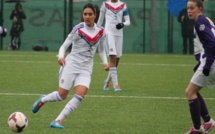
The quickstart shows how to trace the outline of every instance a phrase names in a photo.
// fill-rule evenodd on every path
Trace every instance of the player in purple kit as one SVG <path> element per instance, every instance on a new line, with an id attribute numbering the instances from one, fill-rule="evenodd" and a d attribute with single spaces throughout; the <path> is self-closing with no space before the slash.
<path id="1" fill-rule="evenodd" d="M 104 17 L 105 19 L 105 30 L 107 34 L 106 39 L 107 50 L 110 60 L 110 66 L 109 73 L 105 81 L 105 83 L 103 89 L 104 90 L 108 90 L 108 89 L 110 85 L 110 82 L 112 79 L 114 91 L 118 92 L 122 91 L 118 83 L 117 67 L 119 63 L 120 57 L 122 56 L 123 40 L 123 27 L 125 26 L 129 26 L 130 24 L 130 19 L 126 3 L 123 2 L 119 0 L 110 0 L 103 3 L 100 10 L 100 12 L 99 19 L 97 23 L 98 25 L 102 25 L 103 23 Z M 123 23 L 123 19 L 125 20 Z"/>
<path id="2" fill-rule="evenodd" d="M 215 85 L 215 62 L 214 64 L 215 56 L 215 27 L 206 16 L 203 15 L 203 5 L 202 0 L 189 0 L 187 4 L 187 8 L 188 16 L 191 19 L 195 20 L 195 24 L 194 26 L 196 33 L 195 37 L 196 36 L 197 36 L 203 47 L 203 50 L 200 55 L 200 64 L 198 68 L 197 68 L 188 85 L 185 92 L 189 103 L 190 112 L 193 124 L 193 127 L 186 133 L 189 134 L 203 134 L 208 133 L 214 126 L 215 128 L 215 122 L 210 116 L 206 105 L 204 100 L 200 94 L 199 93 L 200 90 L 204 87 L 209 88 L 209 89 L 214 87 Z M 204 121 L 204 125 L 201 125 L 201 116 Z"/>
<path id="3" fill-rule="evenodd" d="M 86 4 L 83 9 L 82 16 L 84 21 L 75 26 L 64 42 L 60 48 L 58 57 L 58 61 L 61 66 L 59 77 L 59 86 L 58 91 L 55 91 L 47 95 L 42 95 L 34 104 L 32 108 L 32 113 L 37 113 L 42 106 L 47 102 L 62 101 L 66 99 L 71 88 L 74 86 L 74 95 L 70 101 L 66 105 L 58 116 L 50 125 L 53 128 L 65 128 L 62 125 L 62 120 L 72 113 L 79 105 L 84 98 L 89 88 L 91 80 L 91 76 L 93 67 L 93 58 L 96 52 L 97 48 L 99 48 L 100 57 L 102 60 L 105 70 L 109 70 L 109 66 L 107 60 L 107 56 L 105 52 L 105 33 L 102 27 L 95 24 L 94 21 L 96 16 L 93 4 Z M 65 59 L 64 57 L 65 53 L 67 49 L 71 44 L 73 45 L 71 52 Z"/>

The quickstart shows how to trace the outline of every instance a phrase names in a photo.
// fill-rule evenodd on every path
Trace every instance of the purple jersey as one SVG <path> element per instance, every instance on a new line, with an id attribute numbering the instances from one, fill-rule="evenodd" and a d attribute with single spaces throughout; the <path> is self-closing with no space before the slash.
<path id="1" fill-rule="evenodd" d="M 215 26 L 210 21 L 212 20 L 207 19 L 204 15 L 200 15 L 196 21 L 195 24 L 195 29 L 197 34 L 199 38 L 201 43 L 202 43 L 204 49 L 204 53 L 203 58 L 206 57 L 206 63 L 204 67 L 210 69 L 215 59 Z"/>

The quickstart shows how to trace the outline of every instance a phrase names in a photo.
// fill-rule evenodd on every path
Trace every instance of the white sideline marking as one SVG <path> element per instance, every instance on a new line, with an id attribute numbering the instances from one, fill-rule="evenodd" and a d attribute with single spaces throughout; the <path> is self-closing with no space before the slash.
<path id="1" fill-rule="evenodd" d="M 9 62 L 16 63 L 57 63 L 57 59 L 56 62 L 48 61 L 19 61 L 5 60 L 0 60 L 0 62 L 9 63 Z"/>
<path id="2" fill-rule="evenodd" d="M 154 57 L 159 57 L 168 56 L 168 55 L 172 57 L 178 58 L 185 57 L 191 57 L 191 55 L 181 55 L 167 54 L 162 55 L 161 53 L 161 55 L 157 54 L 148 54 L 150 55 L 146 54 L 147 55 L 143 54 L 125 54 L 125 56 L 131 56 L 131 55 L 136 57 L 143 56 L 149 57 L 147 56 Z M 28 56 L 29 58 L 29 56 L 34 57 L 42 57 L 46 56 L 48 57 L 52 56 L 53 58 L 53 55 L 57 55 L 58 53 L 57 51 L 56 54 L 51 54 L 53 53 L 48 54 L 46 53 L 47 55 L 30 54 L 30 53 L 25 55 L 19 54 L 0 54 L 0 57 L 10 57 L 8 56 L 13 57 L 24 57 Z M 66 55 L 70 53 L 69 51 Z"/>
<path id="3" fill-rule="evenodd" d="M 189 66 L 193 66 L 193 64 L 153 64 L 149 63 L 151 64 L 147 63 L 121 63 L 119 64 L 128 65 L 133 65 L 137 66 L 135 65 L 142 66 L 180 66 L 184 67 Z M 7 62 L 20 63 L 38 63 L 45 64 L 43 63 L 50 64 L 54 64 L 52 63 L 56 64 L 58 62 L 56 61 L 57 62 L 47 61 L 16 61 L 4 60 L 0 60 L 0 62 L 9 63 Z M 97 64 L 103 64 L 101 63 L 94 63 Z"/>
<path id="4" fill-rule="evenodd" d="M 142 99 L 159 99 L 174 100 L 186 100 L 186 98 L 184 97 L 165 97 L 149 96 L 118 96 L 102 95 L 86 95 L 86 97 L 95 98 L 135 98 L 139 99 L 137 98 Z M 42 94 L 35 94 L 19 93 L 0 93 L 0 95 L 6 95 L 10 96 L 14 95 L 19 96 L 39 96 Z M 203 98 L 206 100 L 215 100 L 215 98 Z"/>

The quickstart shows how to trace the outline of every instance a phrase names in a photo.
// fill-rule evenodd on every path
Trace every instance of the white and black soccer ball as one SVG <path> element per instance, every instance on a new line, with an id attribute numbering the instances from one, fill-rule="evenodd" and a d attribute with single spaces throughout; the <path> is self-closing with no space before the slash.
<path id="1" fill-rule="evenodd" d="M 18 133 L 22 132 L 27 126 L 28 124 L 28 120 L 26 116 L 21 112 L 15 112 L 11 114 L 8 119 L 8 123 L 10 130 L 11 130 Z"/>

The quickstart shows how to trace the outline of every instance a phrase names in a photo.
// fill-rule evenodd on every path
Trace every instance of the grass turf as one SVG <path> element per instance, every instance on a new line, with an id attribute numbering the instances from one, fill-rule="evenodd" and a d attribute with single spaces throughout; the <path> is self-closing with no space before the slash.
<path id="1" fill-rule="evenodd" d="M 108 91 L 102 91 L 103 83 L 108 73 L 103 70 L 103 67 L 97 53 L 94 61 L 95 62 L 90 89 L 85 98 L 80 105 L 70 116 L 65 119 L 64 123 L 65 129 L 54 129 L 49 127 L 49 123 L 55 119 L 65 105 L 71 98 L 73 94 L 73 88 L 65 101 L 45 104 L 38 113 L 34 114 L 30 111 L 34 102 L 39 98 L 41 94 L 47 94 L 57 89 L 58 85 L 58 73 L 59 67 L 56 56 L 58 52 L 6 51 L 0 51 L 0 99 L 1 103 L 0 107 L 1 111 L 0 118 L 0 134 L 8 134 L 12 133 L 7 126 L 7 119 L 12 112 L 20 111 L 26 114 L 29 120 L 29 126 L 24 130 L 23 134 L 56 134 L 60 133 L 67 134 L 144 134 L 168 134 L 172 133 L 177 134 L 185 133 L 192 125 L 187 102 L 185 98 L 184 91 L 193 73 L 193 68 L 196 62 L 192 55 L 156 54 L 123 54 L 118 69 L 118 73 L 119 83 L 124 91 L 119 93 L 112 90 L 112 85 Z M 212 116 L 215 116 L 213 104 L 215 99 L 214 91 L 203 89 L 201 92 L 205 98 Z"/>

